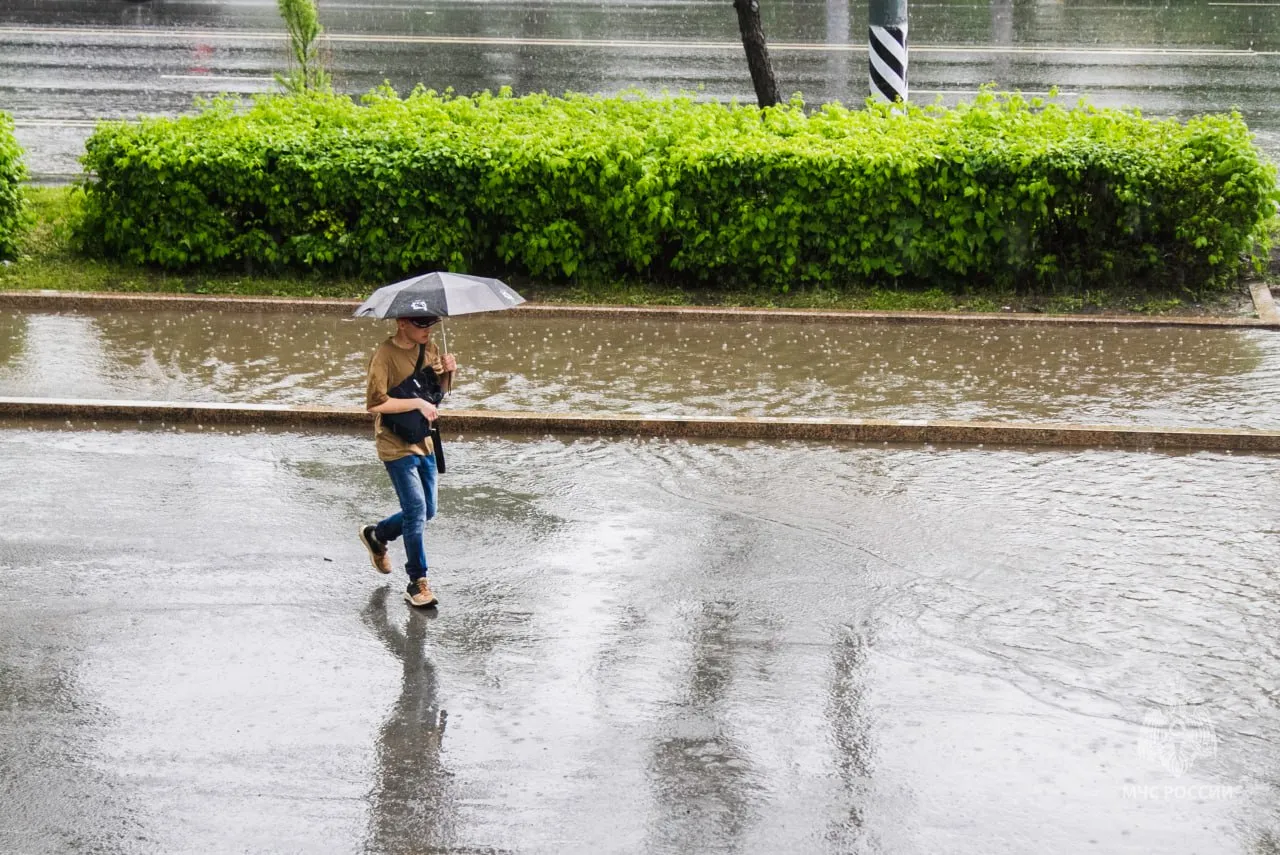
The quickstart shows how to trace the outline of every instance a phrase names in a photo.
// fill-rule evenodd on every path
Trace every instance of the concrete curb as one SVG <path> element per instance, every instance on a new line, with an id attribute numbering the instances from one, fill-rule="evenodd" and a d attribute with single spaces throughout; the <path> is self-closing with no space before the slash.
<path id="1" fill-rule="evenodd" d="M 1251 296 L 1260 319 L 1263 323 L 1280 325 L 1280 311 L 1277 307 L 1269 288 L 1265 283 L 1253 283 L 1251 287 Z"/>
<path id="2" fill-rule="evenodd" d="M 1007 446 L 1090 447 L 1126 449 L 1198 449 L 1280 453 L 1280 431 L 1263 430 L 943 421 L 892 421 L 888 420 L 706 417 L 695 418 L 484 411 L 446 411 L 440 422 L 446 433 L 473 432 L 734 439 L 835 441 L 925 444 L 979 444 Z M 177 424 L 350 428 L 369 429 L 370 415 L 359 409 L 296 407 L 288 405 L 0 398 L 0 420 L 66 420 L 85 425 L 95 422 L 159 422 Z"/>
<path id="3" fill-rule="evenodd" d="M 1236 328 L 1280 329 L 1280 318 L 1274 321 L 1250 318 L 1117 316 L 1113 315 L 1046 315 L 1030 313 L 971 313 L 843 311 L 701 307 L 576 306 L 545 304 L 526 304 L 510 311 L 518 316 L 593 319 L 709 320 L 842 324 L 893 323 L 906 324 L 1021 325 Z M 275 312 L 286 313 L 349 316 L 360 301 L 321 298 L 305 299 L 198 295 L 118 294 L 83 292 L 18 292 L 0 292 L 0 308 L 17 311 L 120 310 Z"/>

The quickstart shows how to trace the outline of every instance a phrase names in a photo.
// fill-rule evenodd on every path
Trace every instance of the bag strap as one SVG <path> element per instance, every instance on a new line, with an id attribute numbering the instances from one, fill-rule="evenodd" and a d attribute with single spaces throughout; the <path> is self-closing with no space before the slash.
<path id="1" fill-rule="evenodd" d="M 415 378 L 421 370 L 424 362 L 425 354 L 425 345 L 419 344 L 418 353 L 413 373 L 406 380 Z"/>

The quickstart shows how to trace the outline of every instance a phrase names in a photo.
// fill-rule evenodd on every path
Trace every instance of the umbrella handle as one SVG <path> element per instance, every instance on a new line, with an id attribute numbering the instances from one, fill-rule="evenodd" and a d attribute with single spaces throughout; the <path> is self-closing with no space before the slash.
<path id="1" fill-rule="evenodd" d="M 448 356 L 447 333 L 447 329 L 443 319 L 440 325 L 442 337 L 443 355 Z M 447 397 L 451 388 L 445 391 L 445 396 Z"/>

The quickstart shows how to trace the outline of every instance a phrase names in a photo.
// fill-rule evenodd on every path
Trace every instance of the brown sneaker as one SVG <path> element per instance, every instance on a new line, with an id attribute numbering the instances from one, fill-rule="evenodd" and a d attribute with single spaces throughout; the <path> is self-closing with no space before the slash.
<path id="1" fill-rule="evenodd" d="M 407 602 L 416 607 L 429 607 L 438 605 L 438 601 L 431 591 L 426 577 L 408 583 L 404 597 Z"/>
<path id="2" fill-rule="evenodd" d="M 392 570 L 386 545 L 376 538 L 376 527 L 372 525 L 366 525 L 361 528 L 359 534 L 360 540 L 367 550 L 374 569 L 383 574 L 389 574 Z"/>

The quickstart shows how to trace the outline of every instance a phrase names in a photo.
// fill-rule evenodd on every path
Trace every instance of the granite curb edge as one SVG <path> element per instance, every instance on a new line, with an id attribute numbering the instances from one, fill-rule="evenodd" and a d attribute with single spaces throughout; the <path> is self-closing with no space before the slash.
<path id="1" fill-rule="evenodd" d="M 789 418 L 691 417 L 459 410 L 442 413 L 441 426 L 448 433 L 472 431 L 523 434 L 561 434 L 681 438 L 829 441 L 891 443 L 1114 448 L 1135 450 L 1162 449 L 1280 452 L 1280 430 L 1270 430 L 1044 423 Z M 339 428 L 369 428 L 371 416 L 356 408 L 301 407 L 285 405 L 0 397 L 0 419 L 23 421 L 44 420 L 153 423 L 219 426 L 228 425 Z"/>

